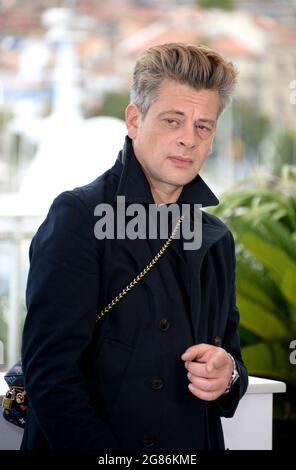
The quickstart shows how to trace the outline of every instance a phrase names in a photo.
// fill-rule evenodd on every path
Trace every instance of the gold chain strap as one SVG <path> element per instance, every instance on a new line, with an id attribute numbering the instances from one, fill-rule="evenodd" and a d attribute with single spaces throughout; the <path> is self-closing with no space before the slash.
<path id="1" fill-rule="evenodd" d="M 177 222 L 171 234 L 159 251 L 151 260 L 143 270 L 120 292 L 116 296 L 107 306 L 103 308 L 96 318 L 96 322 L 105 316 L 126 294 L 147 274 L 165 252 L 171 243 L 177 232 L 184 217 L 185 216 L 181 216 Z"/>

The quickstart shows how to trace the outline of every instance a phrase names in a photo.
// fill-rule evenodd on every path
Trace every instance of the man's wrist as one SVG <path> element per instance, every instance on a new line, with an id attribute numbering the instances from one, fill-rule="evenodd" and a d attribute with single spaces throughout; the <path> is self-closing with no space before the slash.
<path id="1" fill-rule="evenodd" d="M 239 374 L 235 360 L 231 354 L 229 353 L 227 353 L 232 361 L 233 367 L 232 373 L 228 384 L 223 394 L 228 394 L 231 390 L 234 384 L 238 379 L 239 378 Z"/>

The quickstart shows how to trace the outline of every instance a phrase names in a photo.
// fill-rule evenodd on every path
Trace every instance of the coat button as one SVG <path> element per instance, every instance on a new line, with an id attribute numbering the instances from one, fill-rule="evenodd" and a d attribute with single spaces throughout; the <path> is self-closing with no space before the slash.
<path id="1" fill-rule="evenodd" d="M 151 447 L 155 445 L 156 443 L 156 436 L 151 434 L 145 434 L 143 440 L 144 445 L 147 447 Z"/>
<path id="2" fill-rule="evenodd" d="M 170 326 L 170 325 L 169 321 L 165 318 L 161 319 L 159 323 L 159 328 L 163 331 L 167 331 Z"/>
<path id="3" fill-rule="evenodd" d="M 221 337 L 219 336 L 215 336 L 213 342 L 214 340 L 214 345 L 217 347 L 221 347 L 222 343 Z"/>
<path id="4" fill-rule="evenodd" d="M 151 385 L 153 390 L 160 390 L 164 385 L 164 384 L 163 380 L 159 377 L 154 377 L 153 379 L 152 377 Z"/>

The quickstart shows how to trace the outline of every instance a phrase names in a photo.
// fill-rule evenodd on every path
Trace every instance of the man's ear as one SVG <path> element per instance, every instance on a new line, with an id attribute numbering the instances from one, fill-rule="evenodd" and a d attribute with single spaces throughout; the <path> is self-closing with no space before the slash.
<path id="1" fill-rule="evenodd" d="M 134 104 L 129 104 L 126 109 L 125 112 L 125 119 L 128 132 L 128 136 L 132 139 L 135 139 L 137 135 L 137 132 L 140 121 L 141 115 L 140 116 L 140 111 L 136 105 Z"/>

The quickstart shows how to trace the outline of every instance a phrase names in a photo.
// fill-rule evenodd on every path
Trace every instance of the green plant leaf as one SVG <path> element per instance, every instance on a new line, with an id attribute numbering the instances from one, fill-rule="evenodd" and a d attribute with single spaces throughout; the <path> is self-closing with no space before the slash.
<path id="1" fill-rule="evenodd" d="M 290 350 L 289 346 L 290 340 L 296 337 L 296 174 L 296 168 L 290 166 L 283 169 L 280 177 L 272 176 L 265 178 L 259 175 L 254 178 L 249 178 L 238 183 L 220 198 L 220 204 L 210 211 L 222 218 L 233 232 L 236 246 L 237 270 L 236 282 L 237 286 L 237 302 L 241 315 L 240 328 L 243 357 L 251 374 L 281 380 L 296 386 L 296 367 L 289 363 Z"/>
<path id="2" fill-rule="evenodd" d="M 280 343 L 275 341 L 271 343 L 266 343 L 262 342 L 242 348 L 242 356 L 250 375 L 252 375 L 274 379 L 281 380 L 294 385 L 296 384 L 296 367 L 290 363 L 289 358 L 291 350 L 289 348 L 289 342 L 285 343 Z"/>
<path id="3" fill-rule="evenodd" d="M 243 256 L 237 256 L 237 276 L 236 276 L 237 292 L 244 296 L 257 301 L 268 309 L 276 314 L 280 319 L 286 323 L 287 319 L 290 319 L 291 315 L 291 306 L 287 301 L 278 285 L 273 280 L 270 276 L 268 271 L 263 268 L 259 270 L 255 269 L 252 264 L 253 259 L 249 260 Z M 259 291 L 257 296 L 257 290 Z"/>
<path id="4" fill-rule="evenodd" d="M 237 297 L 237 304 L 239 308 L 241 317 L 240 322 L 243 327 L 247 329 L 260 338 L 268 341 L 269 340 L 278 339 L 285 340 L 290 338 L 291 334 L 289 329 L 273 312 L 268 310 L 252 300 L 246 297 L 242 296 L 238 292 Z"/>
<path id="5" fill-rule="evenodd" d="M 287 292 L 287 288 L 283 285 L 283 281 L 288 278 L 290 281 L 290 276 L 296 275 L 296 263 L 280 248 L 267 242 L 253 233 L 249 232 L 241 236 L 240 240 L 247 250 L 257 259 L 262 262 L 265 267 L 270 271 L 275 281 L 279 283 L 281 287 L 285 289 L 284 292 L 289 301 L 296 305 L 295 288 L 293 292 Z"/>
<path id="6" fill-rule="evenodd" d="M 237 294 L 259 304 L 264 308 L 270 311 L 275 313 L 277 311 L 277 307 L 270 296 L 268 296 L 267 292 L 262 289 L 260 285 L 253 281 L 238 275 L 236 283 L 237 289 Z M 239 274 L 239 269 L 238 272 Z"/>
<path id="7" fill-rule="evenodd" d="M 296 263 L 296 243 L 292 236 L 292 233 L 281 223 L 279 221 L 267 218 L 262 221 L 262 229 L 268 234 L 270 241 L 277 245 L 284 250 L 287 255 Z"/>

